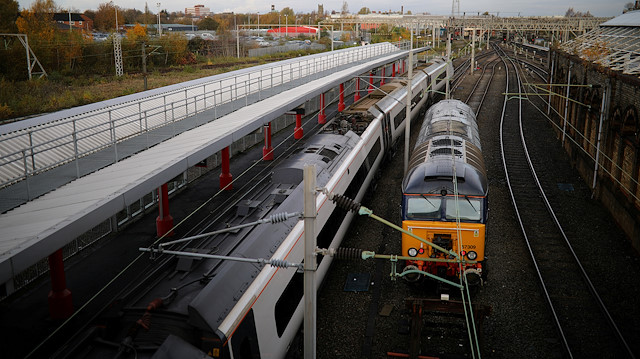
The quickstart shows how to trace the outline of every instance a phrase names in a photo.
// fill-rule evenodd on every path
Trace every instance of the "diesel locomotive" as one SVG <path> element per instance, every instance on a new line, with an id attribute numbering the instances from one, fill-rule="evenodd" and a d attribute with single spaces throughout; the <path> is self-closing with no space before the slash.
<path id="1" fill-rule="evenodd" d="M 443 100 L 430 107 L 426 114 L 402 184 L 402 228 L 447 251 L 437 249 L 407 234 L 402 233 L 402 255 L 414 258 L 406 261 L 405 271 L 412 271 L 403 277 L 413 283 L 425 278 L 425 273 L 453 281 L 463 277 L 472 285 L 480 284 L 486 275 L 485 245 L 488 208 L 488 190 L 486 170 L 484 164 L 476 118 L 471 108 L 459 100 Z"/>

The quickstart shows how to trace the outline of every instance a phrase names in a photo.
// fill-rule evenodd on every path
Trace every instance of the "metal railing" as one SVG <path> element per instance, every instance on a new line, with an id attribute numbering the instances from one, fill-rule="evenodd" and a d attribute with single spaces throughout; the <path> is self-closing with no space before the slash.
<path id="1" fill-rule="evenodd" d="M 398 51 L 400 47 L 387 43 L 352 48 L 303 58 L 296 60 L 287 60 L 272 66 L 261 66 L 254 71 L 242 70 L 230 73 L 228 77 L 209 80 L 197 80 L 182 84 L 179 89 L 165 90 L 137 100 L 119 103 L 88 112 L 65 117 L 63 110 L 60 117 L 49 122 L 7 133 L 0 125 L 0 189 L 23 180 L 27 180 L 27 196 L 31 199 L 28 182 L 30 177 L 67 163 L 76 161 L 76 176 L 80 177 L 79 159 L 100 150 L 113 148 L 113 163 L 123 158 L 118 152 L 118 144 L 134 136 L 149 135 L 150 131 L 164 127 L 170 130 L 167 138 L 177 135 L 180 130 L 179 121 L 205 111 L 211 111 L 211 116 L 202 116 L 200 125 L 218 118 L 238 109 L 283 91 L 324 76 L 326 72 L 344 66 Z"/>

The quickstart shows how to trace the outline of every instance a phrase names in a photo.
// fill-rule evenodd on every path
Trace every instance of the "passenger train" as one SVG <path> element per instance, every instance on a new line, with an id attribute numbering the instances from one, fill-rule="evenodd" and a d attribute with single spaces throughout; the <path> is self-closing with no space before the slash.
<path id="1" fill-rule="evenodd" d="M 89 328 L 58 351 L 56 357 L 185 358 L 208 356 L 216 358 L 283 358 L 303 321 L 303 275 L 296 269 L 215 259 L 197 259 L 177 255 L 155 269 L 156 275 L 144 282 L 132 284 Z M 238 204 L 235 213 L 206 231 L 257 221 L 279 213 L 300 213 L 303 208 L 303 168 L 306 163 L 316 165 L 317 187 L 324 187 L 333 193 L 360 200 L 371 183 L 386 153 L 391 150 L 404 130 L 407 92 L 406 81 L 398 78 L 365 96 L 330 121 L 290 156 L 274 167 L 269 182 L 257 187 Z M 294 263 L 303 262 L 303 219 L 293 217 L 274 224 L 263 224 L 199 239 L 181 251 L 251 258 L 272 258 Z M 318 193 L 316 200 L 317 211 L 316 226 L 317 245 L 321 248 L 338 247 L 354 214 L 339 208 L 322 193 Z M 445 83 L 451 64 L 440 59 L 417 67 L 412 80 L 411 118 L 417 117 L 423 107 Z M 331 257 L 318 256 L 316 283 L 320 283 L 331 263 Z"/>
<path id="2" fill-rule="evenodd" d="M 402 233 L 402 254 L 415 259 L 407 260 L 404 271 L 412 270 L 412 274 L 404 275 L 405 279 L 415 282 L 425 277 L 424 272 L 450 280 L 458 280 L 462 274 L 470 284 L 480 284 L 486 275 L 485 245 L 488 210 L 488 185 L 476 118 L 471 108 L 459 100 L 443 100 L 430 107 L 426 114 L 402 184 L 402 228 L 450 252 L 444 252 L 406 234 Z M 474 262 L 463 264 L 457 263 L 451 251 L 457 253 L 461 259 Z"/>

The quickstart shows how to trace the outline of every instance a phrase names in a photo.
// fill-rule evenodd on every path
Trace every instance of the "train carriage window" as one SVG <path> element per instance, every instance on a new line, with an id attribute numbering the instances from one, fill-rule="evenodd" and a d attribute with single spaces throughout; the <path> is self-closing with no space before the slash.
<path id="1" fill-rule="evenodd" d="M 396 130 L 405 119 L 406 117 L 406 110 L 403 109 L 395 116 L 394 121 L 394 128 L 396 128 Z"/>
<path id="2" fill-rule="evenodd" d="M 275 308 L 275 312 L 276 328 L 278 336 L 281 337 L 289 323 L 303 296 L 304 282 L 302 273 L 295 273 L 289 283 L 276 303 Z"/>
<path id="3" fill-rule="evenodd" d="M 256 326 L 254 318 L 253 309 L 251 309 L 247 314 L 243 321 L 241 322 L 231 339 L 232 347 L 234 358 L 251 359 L 260 359 L 260 353 L 256 330 Z"/>
<path id="4" fill-rule="evenodd" d="M 481 199 L 470 199 L 472 198 L 458 197 L 458 204 L 460 220 L 467 221 L 480 221 L 482 218 L 482 203 Z M 452 220 L 456 219 L 456 202 L 455 198 L 448 198 L 446 201 L 446 219 Z"/>
<path id="5" fill-rule="evenodd" d="M 369 168 L 373 165 L 379 154 L 381 150 L 381 144 L 380 139 L 379 137 L 376 141 L 376 142 L 372 148 L 367 155 L 367 160 Z"/>
<path id="6" fill-rule="evenodd" d="M 423 92 L 421 91 L 419 91 L 419 93 L 413 97 L 412 102 L 412 109 L 415 104 L 419 103 L 423 96 Z"/>
<path id="7" fill-rule="evenodd" d="M 406 216 L 409 219 L 439 219 L 441 216 L 440 212 L 442 201 L 440 197 L 424 196 L 419 197 L 415 196 L 407 197 Z"/>

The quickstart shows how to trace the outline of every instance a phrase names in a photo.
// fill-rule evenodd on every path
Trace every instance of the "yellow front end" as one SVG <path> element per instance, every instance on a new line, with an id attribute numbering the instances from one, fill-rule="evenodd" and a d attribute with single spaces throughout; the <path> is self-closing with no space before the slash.
<path id="1" fill-rule="evenodd" d="M 482 269 L 480 262 L 484 260 L 485 236 L 485 224 L 479 223 L 461 223 L 458 230 L 456 222 L 406 220 L 402 222 L 404 229 L 428 241 L 446 249 L 451 250 L 459 254 L 461 259 L 474 261 L 479 263 L 463 265 L 463 271 L 471 269 L 481 273 Z M 448 253 L 444 253 L 413 237 L 402 233 L 402 255 L 412 257 L 416 259 L 407 261 L 407 268 L 419 270 L 443 277 L 459 277 L 460 269 L 457 263 L 424 261 L 425 258 L 456 259 Z"/>

